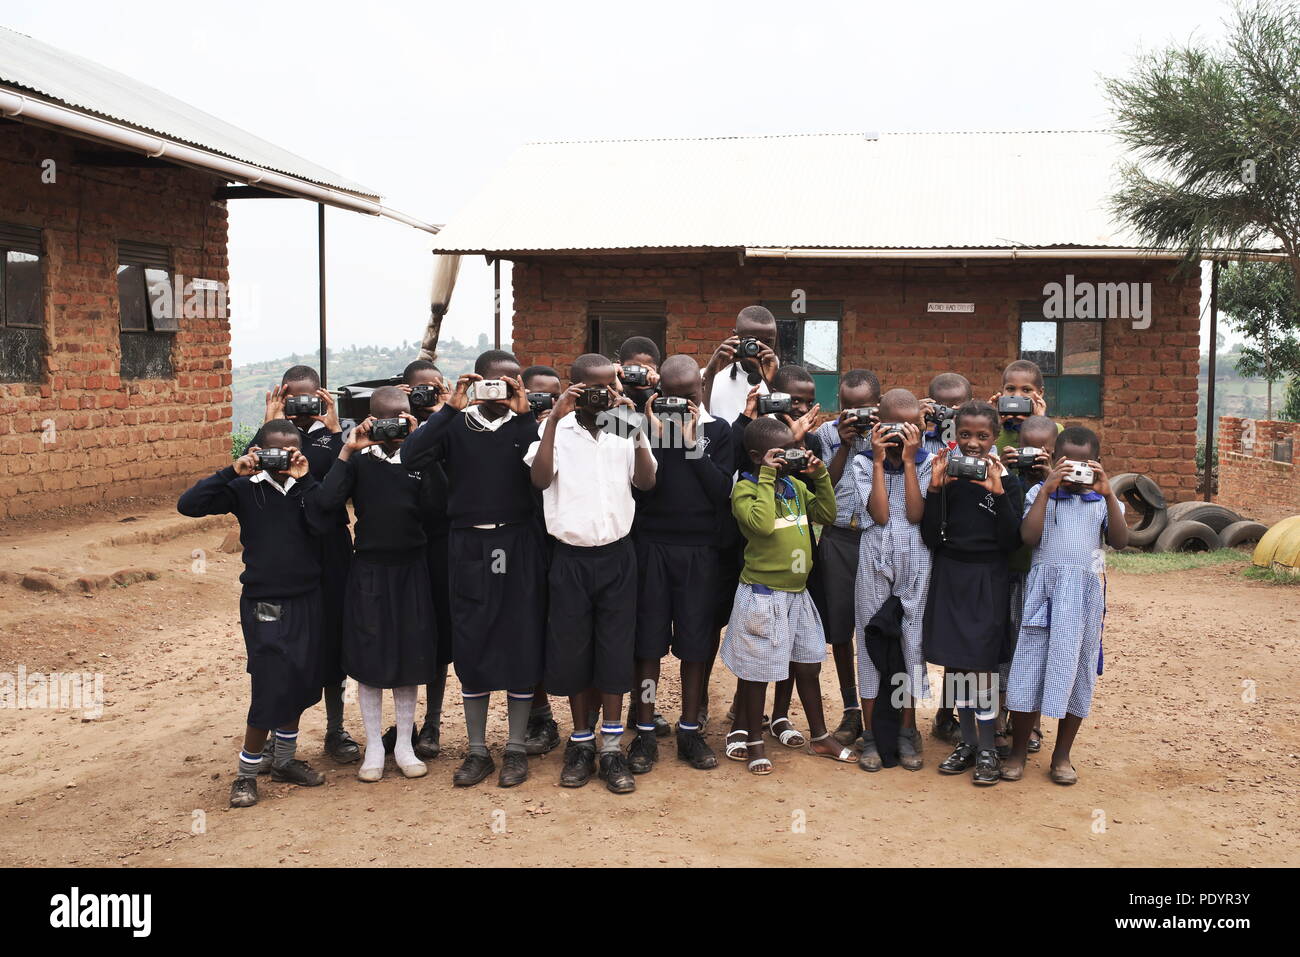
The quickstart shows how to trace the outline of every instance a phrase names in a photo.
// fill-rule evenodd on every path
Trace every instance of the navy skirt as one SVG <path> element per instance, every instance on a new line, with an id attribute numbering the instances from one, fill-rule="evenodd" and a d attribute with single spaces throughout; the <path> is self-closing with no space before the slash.
<path id="1" fill-rule="evenodd" d="M 434 615 L 425 553 L 422 547 L 414 557 L 395 564 L 376 562 L 359 553 L 353 556 L 344 605 L 343 658 L 346 673 L 362 684 L 380 688 L 393 688 L 431 683 L 437 674 L 437 627 Z"/>
<path id="2" fill-rule="evenodd" d="M 449 594 L 449 541 L 447 533 L 435 534 L 426 529 L 429 540 L 426 549 L 426 559 L 428 568 L 431 596 L 437 628 L 437 664 L 441 669 L 453 661 L 453 633 Z"/>
<path id="3" fill-rule="evenodd" d="M 320 589 L 302 595 L 288 598 L 252 598 L 241 595 L 239 606 L 241 624 L 247 652 L 247 670 L 251 677 L 252 695 L 246 723 L 255 728 L 269 730 L 294 724 L 302 712 L 320 701 L 322 684 L 319 675 L 319 654 L 322 610 Z"/>
<path id="4" fill-rule="evenodd" d="M 352 542 L 348 527 L 342 524 L 321 537 L 322 589 L 322 621 L 320 655 L 321 685 L 339 686 L 345 678 L 342 647 L 343 641 L 344 602 L 352 557 Z"/>
<path id="5" fill-rule="evenodd" d="M 923 621 L 923 652 L 928 662 L 956 671 L 997 672 L 999 664 L 1009 652 L 1009 570 L 1005 560 L 972 562 L 956 560 L 950 552 L 940 549 L 934 553 L 928 594 Z"/>

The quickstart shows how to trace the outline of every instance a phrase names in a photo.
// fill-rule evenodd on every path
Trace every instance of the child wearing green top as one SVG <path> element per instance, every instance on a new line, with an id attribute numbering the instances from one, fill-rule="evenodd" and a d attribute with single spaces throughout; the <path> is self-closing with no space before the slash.
<path id="1" fill-rule="evenodd" d="M 825 726 L 819 679 L 820 666 L 825 657 L 825 637 L 818 612 L 806 588 L 814 546 L 812 523 L 831 524 L 836 516 L 834 488 L 824 462 L 808 452 L 803 465 L 786 463 L 785 452 L 799 447 L 788 425 L 775 418 L 759 418 L 746 428 L 744 440 L 752 471 L 742 472 L 732 492 L 732 512 L 745 539 L 744 566 L 721 650 L 724 663 L 737 676 L 740 686 L 734 726 L 728 737 L 727 757 L 747 761 L 751 773 L 768 775 L 772 771 L 760 729 L 751 740 L 749 729 L 759 729 L 768 684 L 793 677 L 810 726 L 810 754 L 844 762 L 856 760 L 856 754 L 833 739 Z"/>

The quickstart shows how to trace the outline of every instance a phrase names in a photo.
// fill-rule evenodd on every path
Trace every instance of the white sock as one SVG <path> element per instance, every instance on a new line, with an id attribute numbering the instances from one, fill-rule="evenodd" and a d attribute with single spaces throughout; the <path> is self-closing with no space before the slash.
<path id="1" fill-rule="evenodd" d="M 383 770 L 385 754 L 382 739 L 382 701 L 383 689 L 373 687 L 358 682 L 358 696 L 365 734 L 365 749 L 361 768 L 365 770 Z"/>
<path id="2" fill-rule="evenodd" d="M 393 695 L 396 719 L 396 728 L 399 729 L 394 746 L 394 759 L 399 766 L 423 763 L 415 756 L 409 732 L 400 734 L 400 729 L 412 727 L 415 713 L 418 694 L 418 685 L 393 688 Z"/>

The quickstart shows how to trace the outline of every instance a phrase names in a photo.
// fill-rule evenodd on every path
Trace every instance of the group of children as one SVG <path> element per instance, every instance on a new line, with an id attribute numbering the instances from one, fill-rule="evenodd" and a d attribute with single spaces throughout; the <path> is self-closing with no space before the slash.
<path id="1" fill-rule="evenodd" d="M 1069 752 L 1101 668 L 1105 546 L 1124 547 L 1128 528 L 1103 468 L 1096 434 L 1047 419 L 1042 376 L 1031 361 L 1012 362 L 990 402 L 977 401 L 963 375 L 942 372 L 920 400 L 905 389 L 884 390 L 873 372 L 850 369 L 839 380 L 839 417 L 822 422 L 811 374 L 776 357 L 777 326 L 768 309 L 750 305 L 702 370 L 691 355 L 662 356 L 652 340 L 634 336 L 612 357 L 586 353 L 571 362 L 567 385 L 551 366 L 522 367 L 509 351 L 488 350 L 453 385 L 429 362 L 413 362 L 397 384 L 373 390 L 368 417 L 345 433 L 315 371 L 294 366 L 267 398 L 266 422 L 242 457 L 181 495 L 183 515 L 236 514 L 245 562 L 240 610 L 253 694 L 230 805 L 256 804 L 258 775 L 313 787 L 325 777 L 295 756 L 299 715 L 325 697 L 325 753 L 369 782 L 381 780 L 388 752 L 402 775 L 419 778 L 441 748 L 441 716 L 449 663 L 461 685 L 469 747 L 452 783 L 472 787 L 497 771 L 485 734 L 492 693 L 505 692 L 508 731 L 497 784 L 514 787 L 529 778 L 529 756 L 549 752 L 561 742 L 549 696 L 568 697 L 571 724 L 559 784 L 579 788 L 596 775 L 615 793 L 627 793 L 659 761 L 659 738 L 675 736 L 677 757 L 697 770 L 715 769 L 719 759 L 705 739 L 712 667 L 718 656 L 736 678 L 723 752 L 760 776 L 773 771 L 767 740 L 871 771 L 924 766 L 916 704 L 932 700 L 926 664 L 944 668 L 933 734 L 955 747 L 938 768 L 986 784 L 1019 779 L 1041 740 L 1039 714 L 1061 719 L 1048 775 L 1059 784 L 1075 783 Z M 681 713 L 675 729 L 655 708 L 664 657 L 679 662 Z M 837 729 L 827 727 L 819 682 L 829 643 L 844 709 Z M 360 747 L 343 726 L 344 676 L 356 679 L 365 739 Z M 806 739 L 788 715 L 797 689 L 809 727 Z M 383 690 L 391 690 L 396 724 L 382 731 Z M 426 716 L 416 724 L 419 685 L 426 686 Z M 1029 400 L 998 411 L 1004 395 Z"/>

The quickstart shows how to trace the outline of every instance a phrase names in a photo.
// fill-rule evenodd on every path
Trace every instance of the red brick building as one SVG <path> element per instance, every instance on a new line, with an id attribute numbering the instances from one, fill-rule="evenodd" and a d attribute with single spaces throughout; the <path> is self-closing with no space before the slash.
<path id="1" fill-rule="evenodd" d="M 1290 516 L 1300 514 L 1300 424 L 1280 421 L 1254 420 L 1224 415 L 1219 421 L 1218 440 L 1218 491 L 1215 501 L 1251 518 L 1270 524 Z"/>
<path id="2" fill-rule="evenodd" d="M 744 305 L 763 302 L 779 317 L 781 361 L 802 363 L 814 374 L 823 408 L 834 409 L 838 374 L 854 367 L 873 369 L 885 388 L 903 387 L 922 395 L 936 373 L 956 370 L 970 378 L 980 399 L 997 392 L 1004 365 L 1019 357 L 1033 358 L 1044 370 L 1049 411 L 1059 422 L 1087 424 L 1101 434 L 1110 471 L 1142 471 L 1158 481 L 1171 501 L 1195 497 L 1196 406 L 1201 298 L 1199 270 L 1177 270 L 1179 252 L 1144 249 L 1105 213 L 1114 164 L 1122 155 L 1111 137 L 1100 133 L 975 133 L 880 136 L 812 136 L 537 144 L 520 149 L 498 176 L 434 241 L 439 252 L 487 254 L 513 263 L 514 347 L 525 361 L 560 364 L 589 349 L 609 354 L 629 334 L 648 334 L 669 351 L 691 353 L 704 363 Z"/>
<path id="3" fill-rule="evenodd" d="M 229 461 L 231 447 L 230 336 L 227 247 L 227 200 L 234 197 L 295 196 L 338 207 L 420 223 L 382 208 L 376 194 L 131 79 L 13 32 L 0 29 L 0 517 L 24 516 L 47 508 L 170 491 Z"/>

